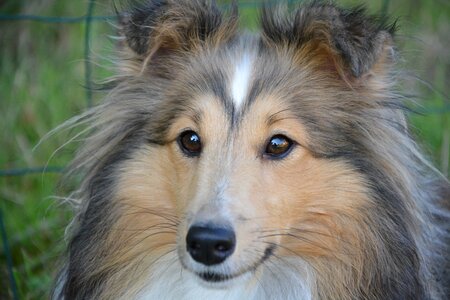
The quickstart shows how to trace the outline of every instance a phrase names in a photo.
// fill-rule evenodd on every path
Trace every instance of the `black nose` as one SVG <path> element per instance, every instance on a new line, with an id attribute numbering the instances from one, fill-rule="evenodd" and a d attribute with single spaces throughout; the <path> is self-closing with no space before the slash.
<path id="1" fill-rule="evenodd" d="M 187 250 L 190 254 L 192 258 L 198 262 L 208 266 L 221 263 L 222 262 L 233 253 L 236 244 L 234 231 L 229 229 L 207 226 L 192 226 L 189 230 L 186 239 Z"/>

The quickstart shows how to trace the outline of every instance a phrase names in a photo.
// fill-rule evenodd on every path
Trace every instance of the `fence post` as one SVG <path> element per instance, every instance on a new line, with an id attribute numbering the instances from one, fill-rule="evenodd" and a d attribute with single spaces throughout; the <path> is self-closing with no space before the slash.
<path id="1" fill-rule="evenodd" d="M 4 250 L 4 251 L 6 258 L 8 273 L 11 289 L 13 296 L 13 300 L 17 300 L 19 299 L 16 281 L 15 280 L 13 270 L 13 265 L 11 252 L 8 241 L 7 236 L 6 229 L 3 220 L 3 212 L 0 208 L 0 229 Z"/>
<path id="2" fill-rule="evenodd" d="M 381 11 L 382 15 L 385 16 L 388 14 L 390 0 L 383 0 Z"/>
<path id="3" fill-rule="evenodd" d="M 92 70 L 90 60 L 90 40 L 91 28 L 92 18 L 95 2 L 95 0 L 89 0 L 88 5 L 86 17 L 85 28 L 84 45 L 85 73 L 85 83 L 87 103 L 89 109 L 92 105 L 92 89 L 91 80 Z"/>

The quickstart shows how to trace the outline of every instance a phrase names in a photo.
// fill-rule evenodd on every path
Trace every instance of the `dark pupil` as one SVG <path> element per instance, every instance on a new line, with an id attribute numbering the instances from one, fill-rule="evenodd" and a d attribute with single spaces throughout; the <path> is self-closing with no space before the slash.
<path id="1" fill-rule="evenodd" d="M 289 148 L 289 144 L 288 140 L 282 137 L 275 137 L 271 139 L 267 148 L 267 153 L 272 154 L 281 154 L 285 152 Z"/>
<path id="2" fill-rule="evenodd" d="M 200 138 L 199 137 L 196 133 L 192 132 L 187 132 L 182 138 L 182 143 L 183 145 L 186 149 L 187 150 L 191 152 L 199 152 L 201 148 Z"/>

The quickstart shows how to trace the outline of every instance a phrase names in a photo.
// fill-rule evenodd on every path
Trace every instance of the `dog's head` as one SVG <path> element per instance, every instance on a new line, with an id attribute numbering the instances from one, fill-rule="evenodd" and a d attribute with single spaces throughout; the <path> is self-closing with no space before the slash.
<path id="1" fill-rule="evenodd" d="M 396 110 L 397 100 L 389 97 L 392 54 L 391 28 L 365 15 L 362 9 L 345 11 L 328 4 L 310 4 L 289 14 L 282 8 L 266 7 L 261 14 L 262 33 L 256 34 L 239 34 L 237 10 L 233 7 L 225 14 L 208 1 L 168 1 L 151 1 L 122 17 L 123 46 L 119 77 L 106 102 L 95 113 L 97 131 L 89 140 L 78 162 L 89 167 L 85 183 L 87 200 L 81 217 L 80 228 L 71 244 L 74 261 L 85 261 L 82 272 L 92 274 L 98 282 L 107 282 L 102 291 L 113 291 L 126 282 L 138 282 L 161 276 L 162 266 L 178 265 L 203 286 L 225 288 L 244 278 L 261 279 L 266 267 L 276 273 L 291 267 L 295 270 L 304 262 L 336 291 L 345 291 L 350 285 L 348 276 L 370 277 L 363 267 L 376 263 L 371 259 L 383 251 L 378 246 L 380 232 L 374 229 L 382 218 L 386 226 L 403 227 L 402 221 L 382 217 L 403 204 L 383 202 L 384 196 L 393 191 L 383 172 L 402 174 L 404 166 L 390 167 L 382 157 L 394 156 L 403 149 L 404 116 Z M 335 284 L 335 272 L 339 272 L 343 285 Z M 293 257 L 297 261 L 291 265 L 285 260 Z M 76 247 L 85 249 L 83 253 L 76 253 Z"/>

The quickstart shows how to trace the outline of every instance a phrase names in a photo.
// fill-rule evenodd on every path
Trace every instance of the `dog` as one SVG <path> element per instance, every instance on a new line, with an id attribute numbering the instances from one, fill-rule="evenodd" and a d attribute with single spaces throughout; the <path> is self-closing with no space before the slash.
<path id="1" fill-rule="evenodd" d="M 239 28 L 239 14 L 235 3 L 226 10 L 207 0 L 148 0 L 120 14 L 120 44 L 117 74 L 109 82 L 109 90 L 103 102 L 75 120 L 89 132 L 75 158 L 70 173 L 80 180 L 79 187 L 69 198 L 76 199 L 76 215 L 70 228 L 67 255 L 53 292 L 54 299 L 449 299 L 449 182 L 426 161 L 410 134 L 405 115 L 406 103 L 396 84 L 399 78 L 397 67 L 398 56 L 395 46 L 395 25 L 369 14 L 361 7 L 345 9 L 329 2 L 313 1 L 288 12 L 288 6 L 263 5 L 260 15 L 260 33 L 243 32 Z"/>

